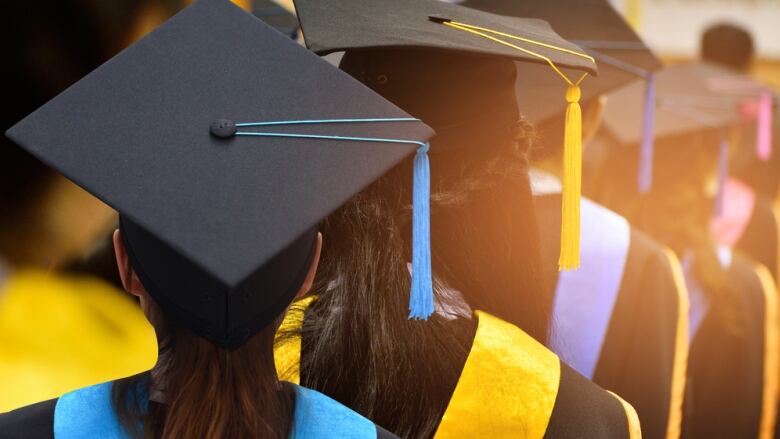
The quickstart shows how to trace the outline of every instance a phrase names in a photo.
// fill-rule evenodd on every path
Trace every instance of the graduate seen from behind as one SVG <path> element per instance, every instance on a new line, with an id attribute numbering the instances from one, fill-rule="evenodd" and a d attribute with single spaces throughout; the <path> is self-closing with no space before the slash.
<path id="1" fill-rule="evenodd" d="M 690 305 L 688 335 L 690 346 L 683 412 L 682 438 L 770 437 L 776 424 L 778 356 L 777 347 L 777 292 L 768 269 L 715 242 L 708 231 L 708 223 L 717 210 L 725 177 L 724 164 L 728 157 L 727 129 L 736 119 L 731 106 L 719 111 L 701 111 L 701 101 L 684 101 L 679 96 L 708 96 L 705 86 L 710 78 L 724 76 L 723 70 L 702 64 L 685 64 L 670 67 L 657 75 L 656 141 L 652 163 L 652 187 L 648 193 L 637 193 L 637 167 L 625 165 L 636 163 L 639 152 L 635 119 L 637 106 L 631 102 L 641 102 L 643 84 L 633 84 L 610 95 L 605 110 L 604 129 L 600 135 L 609 151 L 594 161 L 594 179 L 590 195 L 625 216 L 635 226 L 671 248 L 680 258 Z"/>
<path id="2" fill-rule="evenodd" d="M 316 223 L 425 142 L 433 133 L 428 127 L 226 0 L 202 0 L 179 14 L 15 125 L 6 133 L 12 140 L 121 212 L 119 229 L 114 235 L 117 265 L 125 288 L 140 299 L 145 314 L 155 328 L 160 348 L 158 363 L 150 372 L 77 390 L 58 398 L 0 415 L 0 438 L 102 437 L 223 438 L 252 437 L 332 438 L 394 437 L 370 421 L 320 393 L 278 380 L 272 352 L 276 329 L 294 297 L 308 292 L 317 269 L 322 239 Z M 348 136 L 338 125 L 321 135 L 325 127 L 302 127 L 301 120 L 353 120 L 356 112 L 373 121 L 382 120 L 394 123 L 356 123 L 359 135 Z M 296 96 L 296 106 L 289 106 L 290 93 Z M 373 138 L 398 140 L 380 143 Z"/>
<path id="3" fill-rule="evenodd" d="M 333 20 L 349 20 L 349 29 L 369 36 L 373 47 L 347 51 L 340 67 L 438 131 L 430 146 L 430 227 L 433 294 L 431 314 L 417 314 L 415 285 L 422 268 L 416 262 L 418 251 L 416 187 L 420 161 L 404 161 L 326 219 L 322 230 L 329 238 L 323 248 L 324 260 L 312 291 L 316 294 L 294 304 L 282 329 L 276 355 L 280 374 L 326 393 L 404 438 L 455 437 L 584 437 L 627 438 L 641 435 L 633 408 L 573 371 L 543 346 L 549 312 L 540 287 L 539 246 L 527 172 L 528 126 L 519 115 L 513 88 L 525 54 L 495 43 L 430 20 L 427 14 L 438 13 L 480 26 L 516 30 L 529 25 L 527 21 L 487 14 L 433 1 L 394 3 L 394 11 L 405 11 L 400 23 L 413 28 L 413 43 L 399 49 L 382 2 L 316 1 L 296 1 L 307 45 L 323 53 L 339 44 L 326 24 Z M 547 28 L 540 32 L 551 43 L 568 45 Z M 557 61 L 577 63 L 550 50 Z M 346 37 L 353 44 L 366 41 L 354 34 Z"/>

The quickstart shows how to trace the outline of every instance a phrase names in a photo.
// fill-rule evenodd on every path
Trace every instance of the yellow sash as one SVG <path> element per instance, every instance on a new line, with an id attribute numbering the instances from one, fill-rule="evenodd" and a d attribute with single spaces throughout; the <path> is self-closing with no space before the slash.
<path id="1" fill-rule="evenodd" d="M 554 408 L 560 381 L 560 362 L 557 356 L 517 327 L 481 311 L 476 311 L 478 326 L 471 349 L 456 387 L 436 433 L 436 438 L 456 438 L 477 437 L 542 439 L 545 433 Z M 275 346 L 275 358 L 280 379 L 299 383 L 300 339 L 296 337 L 287 337 Z M 308 297 L 296 303 L 286 317 L 280 330 L 288 330 L 300 327 L 306 309 L 315 298 Z M 632 407 L 616 396 L 625 410 L 631 438 L 640 438 L 639 421 Z"/>
<path id="2" fill-rule="evenodd" d="M 106 283 L 91 278 L 68 277 L 36 270 L 14 271 L 0 287 L 0 412 L 56 397 L 75 389 L 132 375 L 150 369 L 157 360 L 157 345 L 154 331 L 137 305 Z"/>

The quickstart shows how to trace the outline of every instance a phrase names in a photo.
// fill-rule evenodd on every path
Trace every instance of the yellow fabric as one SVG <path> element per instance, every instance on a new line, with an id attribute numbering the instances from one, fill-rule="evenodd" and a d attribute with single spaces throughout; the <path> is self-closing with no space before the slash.
<path id="1" fill-rule="evenodd" d="M 689 343 L 688 335 L 689 327 L 689 298 L 681 266 L 677 257 L 670 249 L 664 247 L 664 252 L 669 262 L 678 295 L 678 310 L 674 360 L 673 365 L 671 396 L 666 437 L 668 439 L 678 439 L 681 435 L 682 412 L 686 384 Z"/>
<path id="2" fill-rule="evenodd" d="M 471 350 L 458 383 L 443 417 L 435 438 L 456 438 L 473 437 L 541 439 L 546 431 L 556 400 L 560 378 L 560 361 L 556 355 L 518 328 L 486 313 L 477 311 L 478 327 Z M 280 380 L 299 382 L 298 369 L 295 363 L 300 361 L 300 339 L 275 345 L 275 358 Z M 306 308 L 313 302 L 314 296 L 297 302 L 285 318 L 280 331 L 300 328 Z M 486 385 L 486 376 L 491 381 Z"/>
<path id="3" fill-rule="evenodd" d="M 497 36 L 517 40 L 582 57 L 595 63 L 594 59 L 586 54 L 529 39 L 469 24 L 446 20 L 441 22 L 443 25 L 467 32 L 482 37 L 545 61 L 569 86 L 566 93 L 567 106 L 565 114 L 564 155 L 564 165 L 561 236 L 559 263 L 559 270 L 572 270 L 578 268 L 580 264 L 580 214 L 582 143 L 582 117 L 579 102 L 581 95 L 579 85 L 588 73 L 583 74 L 576 82 L 569 79 L 555 64 L 550 58 L 531 50 L 521 47 L 499 38 Z"/>
<path id="4" fill-rule="evenodd" d="M 628 403 L 615 393 L 608 391 L 611 394 L 619 401 L 623 408 L 625 413 L 628 425 L 629 439 L 641 439 L 642 437 L 640 420 L 634 408 Z"/>
<path id="5" fill-rule="evenodd" d="M 770 273 L 764 266 L 759 265 L 754 268 L 760 280 L 765 299 L 764 369 L 762 411 L 759 434 L 759 439 L 771 439 L 774 435 L 778 398 L 778 376 L 780 372 L 778 360 L 778 350 L 780 346 L 778 342 L 778 333 L 780 323 L 778 319 L 778 306 L 777 289 Z"/>
<path id="6" fill-rule="evenodd" d="M 300 384 L 300 370 L 301 338 L 297 330 L 302 327 L 306 310 L 317 297 L 312 295 L 303 298 L 294 302 L 289 309 L 277 333 L 274 346 L 274 350 L 275 364 L 278 376 L 280 380 Z M 292 333 L 295 335 L 281 337 L 279 336 L 288 333 Z"/>
<path id="7" fill-rule="evenodd" d="M 560 380 L 560 361 L 556 355 L 518 328 L 486 313 L 477 310 L 478 326 L 474 341 L 460 378 L 436 434 L 436 439 L 476 437 L 536 439 L 544 436 L 555 404 Z"/>
<path id="8" fill-rule="evenodd" d="M 158 359 L 155 332 L 137 305 L 110 286 L 98 280 L 78 277 L 65 277 L 36 270 L 14 271 L 0 288 L 0 412 L 56 397 L 71 390 L 132 375 L 150 369 Z"/>

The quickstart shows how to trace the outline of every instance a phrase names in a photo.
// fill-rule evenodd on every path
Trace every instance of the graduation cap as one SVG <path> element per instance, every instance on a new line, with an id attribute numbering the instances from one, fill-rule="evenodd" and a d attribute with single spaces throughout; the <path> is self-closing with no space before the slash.
<path id="1" fill-rule="evenodd" d="M 549 75 L 565 85 L 557 96 L 565 95 L 566 99 L 559 99 L 566 109 L 564 143 L 568 159 L 576 169 L 581 158 L 581 118 L 579 84 L 588 73 L 596 73 L 595 61 L 580 48 L 556 34 L 547 22 L 537 19 L 502 16 L 435 0 L 398 0 L 390 2 L 382 0 L 295 0 L 296 9 L 307 46 L 319 54 L 348 50 L 353 51 L 419 49 L 430 51 L 444 51 L 488 58 L 496 58 L 545 65 Z M 571 180 L 577 180 L 567 186 L 566 194 L 577 192 L 575 196 L 564 197 L 565 218 L 563 230 L 561 268 L 576 268 L 579 264 L 579 173 L 572 173 Z"/>
<path id="2" fill-rule="evenodd" d="M 563 37 L 579 45 L 599 63 L 599 75 L 584 82 L 581 92 L 583 100 L 588 101 L 621 86 L 639 77 L 648 79 L 648 99 L 652 101 L 652 72 L 661 66 L 660 62 L 625 21 L 606 0 L 566 0 L 553 2 L 541 0 L 529 1 L 494 0 L 466 0 L 457 4 L 475 9 L 508 16 L 544 19 Z M 564 93 L 565 84 L 550 75 L 539 66 L 528 65 L 523 67 L 521 79 L 517 83 L 517 95 L 524 115 L 534 122 L 541 124 L 540 141 L 547 151 L 559 148 L 564 141 L 559 134 L 561 122 L 556 119 L 567 108 L 561 101 L 549 98 Z M 571 233 L 571 229 L 578 228 L 579 216 L 576 212 L 567 213 L 566 205 L 577 205 L 580 194 L 580 160 L 572 159 L 573 154 L 582 154 L 567 147 L 564 158 L 564 201 L 564 217 L 569 219 L 562 224 L 562 236 Z M 575 239 L 562 239 L 560 268 L 566 268 L 567 254 L 579 254 L 578 247 L 569 248 L 572 241 L 576 247 L 579 237 Z M 646 106 L 645 119 L 652 123 L 652 106 Z"/>
<path id="3" fill-rule="evenodd" d="M 271 0 L 253 0 L 251 7 L 252 13 L 266 23 L 294 40 L 298 38 L 298 21 L 296 16 L 288 11 L 282 6 Z"/>
<path id="4" fill-rule="evenodd" d="M 719 180 L 725 180 L 728 167 L 728 128 L 738 125 L 742 120 L 741 107 L 746 98 L 756 98 L 765 88 L 748 77 L 712 64 L 702 63 L 691 63 L 670 66 L 655 75 L 656 86 L 654 136 L 657 140 L 674 137 L 679 137 L 702 131 L 716 131 L 722 133 L 719 149 Z M 608 103 L 604 113 L 604 128 L 619 144 L 628 145 L 641 144 L 643 137 L 642 115 L 639 103 L 643 101 L 644 85 L 638 81 L 608 95 Z"/>
<path id="5" fill-rule="evenodd" d="M 433 133 L 431 129 L 304 48 L 226 0 L 201 0 L 179 13 L 143 39 L 119 54 L 6 131 L 11 139 L 120 212 L 122 234 L 132 264 L 146 289 L 165 311 L 195 333 L 225 348 L 235 348 L 278 317 L 293 299 L 312 260 L 318 222 L 390 168 L 422 146 Z"/>
<path id="6" fill-rule="evenodd" d="M 645 101 L 637 105 L 643 105 L 644 134 L 640 164 L 640 192 L 649 189 L 652 158 L 652 126 L 654 118 L 654 87 L 653 72 L 661 68 L 662 63 L 607 0 L 562 0 L 553 2 L 544 0 L 523 1 L 503 0 L 465 0 L 461 5 L 502 15 L 539 18 L 548 21 L 559 34 L 577 44 L 597 60 L 599 67 L 599 76 L 588 79 L 582 88 L 582 99 L 587 102 L 596 97 L 607 93 L 639 78 L 645 79 Z M 524 70 L 523 80 L 518 81 L 518 95 L 525 115 L 535 122 L 545 122 L 554 127 L 560 124 L 551 121 L 564 110 L 564 105 L 548 97 L 562 92 L 562 83 L 553 80 L 536 66 Z M 552 133 L 541 132 L 541 141 L 550 149 L 559 147 L 561 140 L 553 128 Z"/>

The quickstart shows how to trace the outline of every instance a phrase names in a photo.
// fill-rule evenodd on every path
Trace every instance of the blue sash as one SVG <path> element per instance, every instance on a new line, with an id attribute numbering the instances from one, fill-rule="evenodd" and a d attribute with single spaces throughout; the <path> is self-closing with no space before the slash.
<path id="1" fill-rule="evenodd" d="M 54 439 L 78 439 L 89 438 L 112 439 L 130 439 L 118 420 L 111 399 L 112 382 L 108 382 L 70 392 L 57 400 L 54 415 Z M 337 438 L 372 439 L 377 438 L 377 430 L 374 424 L 348 408 L 320 393 L 309 389 L 294 385 L 296 392 L 296 403 L 293 426 L 289 438 L 294 439 Z"/>
<path id="2" fill-rule="evenodd" d="M 630 242 L 630 226 L 623 217 L 583 197 L 581 201 L 581 267 L 577 270 L 560 272 L 554 299 L 550 342 L 551 348 L 564 361 L 587 378 L 592 379 L 602 348 L 622 281 Z"/>
<path id="3" fill-rule="evenodd" d="M 694 277 L 692 269 L 692 256 L 689 252 L 682 260 L 682 265 L 686 286 L 688 291 L 690 307 L 689 310 L 689 342 L 693 340 L 702 322 L 707 314 L 710 305 L 709 300 L 705 294 L 700 283 Z M 716 251 L 721 265 L 726 271 L 730 268 L 733 255 L 731 249 L 725 246 L 717 245 Z"/>

